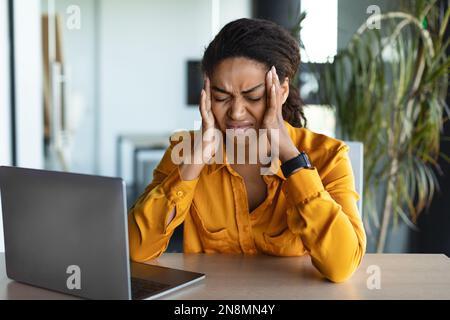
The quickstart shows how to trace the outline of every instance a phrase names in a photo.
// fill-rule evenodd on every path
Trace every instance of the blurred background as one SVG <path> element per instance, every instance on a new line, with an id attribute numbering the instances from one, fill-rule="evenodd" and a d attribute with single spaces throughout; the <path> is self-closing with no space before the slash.
<path id="1" fill-rule="evenodd" d="M 94 0 L 0 0 L 0 165 L 6 165 L 122 177 L 127 183 L 128 208 L 152 180 L 152 171 L 161 158 L 171 133 L 179 129 L 197 129 L 200 124 L 197 102 L 201 84 L 199 65 L 205 47 L 226 23 L 239 18 L 265 18 L 281 24 L 300 40 L 302 63 L 296 81 L 305 104 L 308 129 L 348 141 L 361 142 L 361 173 L 357 168 L 364 202 L 362 214 L 368 235 L 368 252 L 437 252 L 450 254 L 449 156 L 448 95 L 448 1 L 338 0 Z M 181 226 L 170 244 L 169 251 L 181 251 Z M 395 150 L 395 144 L 408 148 Z"/>

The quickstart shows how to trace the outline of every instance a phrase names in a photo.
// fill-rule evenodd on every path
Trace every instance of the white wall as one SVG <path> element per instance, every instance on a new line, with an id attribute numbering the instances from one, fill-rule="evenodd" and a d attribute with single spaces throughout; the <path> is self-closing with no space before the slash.
<path id="1" fill-rule="evenodd" d="M 43 121 L 42 64 L 40 0 L 14 0 L 15 64 L 16 77 L 15 79 L 16 93 L 15 95 L 16 103 L 17 165 L 22 167 L 37 168 L 43 168 Z"/>
<path id="2" fill-rule="evenodd" d="M 195 120 L 199 120 L 198 108 L 187 106 L 185 102 L 186 91 L 186 61 L 190 59 L 201 59 L 204 49 L 212 38 L 211 33 L 211 0 L 187 0 L 183 1 L 169 0 L 134 0 L 130 1 L 112 0 L 101 0 L 100 7 L 99 59 L 100 63 L 99 77 L 100 89 L 100 140 L 99 151 L 100 173 L 104 175 L 115 175 L 115 143 L 118 133 L 155 133 L 170 132 L 178 128 L 192 128 Z M 219 4 L 220 10 L 220 26 L 236 18 L 243 17 L 250 17 L 251 0 L 239 1 L 222 0 Z"/>
<path id="3" fill-rule="evenodd" d="M 220 29 L 227 23 L 240 18 L 251 18 L 252 12 L 252 0 L 219 0 L 220 15 L 219 19 L 220 23 Z"/>

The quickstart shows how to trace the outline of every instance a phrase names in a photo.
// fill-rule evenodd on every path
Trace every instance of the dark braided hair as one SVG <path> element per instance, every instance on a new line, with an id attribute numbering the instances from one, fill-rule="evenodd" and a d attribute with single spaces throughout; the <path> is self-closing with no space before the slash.
<path id="1" fill-rule="evenodd" d="M 299 45 L 295 38 L 291 36 L 287 30 L 275 23 L 267 20 L 242 18 L 231 22 L 224 26 L 205 50 L 202 62 L 202 69 L 207 75 L 211 77 L 215 66 L 224 59 L 235 57 L 245 57 L 259 62 L 264 64 L 269 68 L 274 65 L 280 79 L 289 78 L 290 82 L 289 95 L 282 107 L 282 112 L 283 118 L 293 126 L 300 128 L 306 126 L 306 120 L 303 110 L 303 104 L 300 98 L 299 89 L 291 84 L 299 67 L 300 61 Z"/>

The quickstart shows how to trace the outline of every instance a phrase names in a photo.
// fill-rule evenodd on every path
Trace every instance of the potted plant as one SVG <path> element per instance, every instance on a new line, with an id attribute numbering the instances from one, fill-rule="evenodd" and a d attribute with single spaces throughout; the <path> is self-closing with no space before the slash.
<path id="1" fill-rule="evenodd" d="M 442 14 L 437 1 L 414 1 L 414 9 L 384 13 L 372 16 L 358 30 L 346 48 L 338 53 L 332 64 L 325 64 L 320 76 L 320 91 L 322 102 L 335 108 L 338 127 L 338 137 L 347 140 L 362 141 L 364 145 L 364 201 L 363 220 L 369 237 L 376 240 L 376 252 L 384 252 L 387 235 L 393 221 L 395 226 L 400 218 L 409 226 L 414 228 L 418 215 L 426 209 L 438 187 L 436 175 L 441 173 L 437 160 L 440 155 L 450 161 L 449 155 L 442 154 L 439 149 L 443 122 L 447 120 L 450 113 L 445 101 L 448 90 L 448 74 L 450 59 L 445 53 L 450 41 L 444 37 L 449 18 L 450 9 Z M 380 28 L 371 28 L 375 22 L 379 23 Z"/>

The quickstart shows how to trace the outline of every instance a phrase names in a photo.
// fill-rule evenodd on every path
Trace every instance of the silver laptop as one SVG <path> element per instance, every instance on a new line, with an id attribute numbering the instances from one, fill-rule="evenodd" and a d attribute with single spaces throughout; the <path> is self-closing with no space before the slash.
<path id="1" fill-rule="evenodd" d="M 205 278 L 204 274 L 151 265 L 129 262 L 125 182 L 121 178 L 116 178 L 12 167 L 0 166 L 0 188 L 3 216 L 6 268 L 8 278 L 24 283 L 90 299 L 136 299 L 155 298 L 186 286 Z"/>

